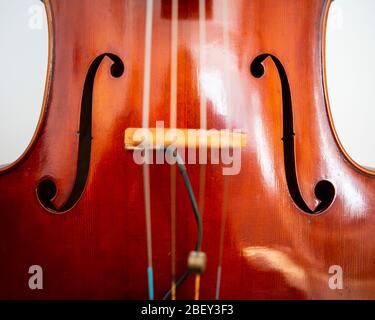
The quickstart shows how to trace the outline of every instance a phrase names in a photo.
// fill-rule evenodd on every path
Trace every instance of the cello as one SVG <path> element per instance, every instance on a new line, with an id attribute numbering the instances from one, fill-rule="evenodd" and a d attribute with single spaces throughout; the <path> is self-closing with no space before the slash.
<path id="1" fill-rule="evenodd" d="M 346 153 L 337 136 L 330 111 L 325 75 L 324 40 L 330 0 L 240 0 L 236 1 L 220 0 L 88 0 L 74 1 L 44 0 L 49 30 L 49 61 L 42 111 L 34 137 L 25 152 L 17 161 L 0 169 L 0 298 L 7 299 L 375 299 L 375 273 L 375 170 L 359 166 Z M 128 148 L 136 139 L 128 134 L 130 129 L 158 128 L 161 120 L 166 128 L 208 131 L 213 129 L 238 132 L 240 139 L 247 138 L 238 148 L 231 147 L 233 155 L 240 149 L 236 164 L 212 161 L 213 153 L 208 155 L 206 164 L 176 157 L 176 163 L 136 163 L 134 155 L 138 148 Z M 28 286 L 31 266 L 38 266 L 43 272 L 43 290 L 33 290 Z M 155 158 L 165 150 L 145 150 L 146 155 Z M 232 174 L 223 174 L 228 165 L 241 166 Z M 196 146 L 182 143 L 182 149 L 194 150 Z"/>

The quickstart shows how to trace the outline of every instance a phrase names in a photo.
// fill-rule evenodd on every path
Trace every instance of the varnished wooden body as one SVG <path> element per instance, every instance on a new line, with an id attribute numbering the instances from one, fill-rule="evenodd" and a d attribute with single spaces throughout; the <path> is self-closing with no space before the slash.
<path id="1" fill-rule="evenodd" d="M 360 168 L 345 154 L 334 132 L 324 82 L 324 36 L 329 0 L 244 0 L 228 1 L 229 49 L 223 46 L 222 0 L 213 0 L 212 13 L 206 24 L 207 59 L 206 70 L 222 84 L 213 91 L 228 96 L 227 115 L 223 114 L 214 96 L 207 95 L 207 128 L 237 128 L 247 133 L 247 146 L 243 149 L 240 175 L 228 176 L 228 211 L 226 217 L 220 299 L 310 299 L 375 298 L 375 180 L 373 171 Z M 123 134 L 127 127 L 141 127 L 146 1 L 122 0 L 92 0 L 70 1 L 48 0 L 46 4 L 50 27 L 50 66 L 41 121 L 30 147 L 16 163 L 0 170 L 0 299 L 75 299 L 84 298 L 147 299 L 146 231 L 145 226 L 142 169 L 123 148 Z M 111 61 L 105 57 L 94 80 L 91 161 L 86 186 L 80 199 L 68 212 L 57 214 L 44 209 L 37 197 L 36 188 L 42 177 L 53 177 L 58 189 L 53 205 L 60 208 L 71 194 L 76 173 L 81 98 L 86 75 L 93 59 L 106 52 L 114 53 L 124 61 L 125 71 L 119 79 L 110 75 Z M 273 63 L 266 58 L 264 76 L 258 79 L 251 74 L 250 65 L 254 58 L 263 53 L 272 54 L 280 60 L 288 76 L 293 107 L 296 172 L 301 193 L 309 207 L 314 208 L 317 203 L 313 190 L 318 181 L 326 178 L 335 186 L 335 197 L 331 206 L 321 214 L 309 215 L 298 208 L 290 195 L 285 177 L 282 136 L 282 102 L 279 76 Z M 178 61 L 177 128 L 199 128 L 199 97 L 198 82 L 199 29 L 196 15 L 197 5 L 180 0 L 180 16 L 189 18 L 179 20 Z M 151 210 L 155 297 L 159 300 L 170 287 L 171 276 L 170 261 L 170 167 L 166 165 L 151 165 Z M 156 120 L 164 120 L 169 127 L 171 20 L 162 15 L 162 4 L 170 1 L 154 0 L 151 76 L 150 126 L 154 128 Z M 207 269 L 201 280 L 201 299 L 214 299 L 215 292 L 224 188 L 221 166 L 207 164 L 206 195 L 203 216 L 203 248 L 208 258 Z M 196 227 L 182 180 L 177 176 L 177 273 L 185 271 L 187 254 L 195 245 Z M 42 266 L 44 271 L 44 290 L 28 289 L 28 267 L 35 264 Z M 329 267 L 336 264 L 343 268 L 343 290 L 329 289 Z M 177 292 L 177 298 L 193 298 L 193 279 L 189 278 Z M 199 165 L 187 165 L 196 194 L 199 186 Z"/>

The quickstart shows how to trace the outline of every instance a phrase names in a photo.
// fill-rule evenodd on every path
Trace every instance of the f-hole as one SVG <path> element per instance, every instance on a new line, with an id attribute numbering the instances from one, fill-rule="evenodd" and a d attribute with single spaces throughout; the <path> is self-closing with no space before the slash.
<path id="1" fill-rule="evenodd" d="M 271 58 L 277 69 L 279 77 L 281 83 L 282 95 L 283 125 L 283 137 L 282 137 L 284 153 L 284 165 L 287 184 L 290 195 L 297 206 L 303 211 L 309 214 L 316 214 L 325 211 L 332 203 L 335 197 L 335 189 L 333 184 L 327 180 L 322 180 L 317 183 L 314 190 L 315 195 L 319 202 L 317 206 L 312 211 L 304 200 L 301 194 L 296 173 L 295 154 L 294 142 L 293 109 L 292 104 L 291 93 L 287 75 L 285 70 L 282 64 L 278 58 L 271 54 L 266 53 L 257 56 L 251 64 L 250 69 L 251 74 L 256 78 L 260 78 L 264 75 L 265 71 L 263 63 L 266 58 Z"/>
<path id="2" fill-rule="evenodd" d="M 57 188 L 53 177 L 43 177 L 36 188 L 38 198 L 43 207 L 51 211 L 58 213 L 65 212 L 71 209 L 79 200 L 83 192 L 87 179 L 90 165 L 92 134 L 92 104 L 93 90 L 95 78 L 100 65 L 104 58 L 107 57 L 111 59 L 113 63 L 110 70 L 112 76 L 115 78 L 121 77 L 124 71 L 124 65 L 121 59 L 116 55 L 109 53 L 104 53 L 96 58 L 91 64 L 87 73 L 82 94 L 80 118 L 79 137 L 79 144 L 77 162 L 77 171 L 73 188 L 71 193 L 65 204 L 58 209 L 52 202 L 57 193 Z"/>

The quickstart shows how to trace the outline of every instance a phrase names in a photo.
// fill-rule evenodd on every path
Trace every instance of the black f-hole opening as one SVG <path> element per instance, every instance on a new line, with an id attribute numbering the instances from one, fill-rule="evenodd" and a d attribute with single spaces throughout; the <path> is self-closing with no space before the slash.
<path id="1" fill-rule="evenodd" d="M 251 64 L 250 69 L 251 74 L 256 78 L 260 78 L 264 75 L 265 71 L 263 63 L 266 58 L 271 58 L 277 69 L 281 85 L 282 93 L 283 128 L 283 137 L 282 137 L 284 153 L 284 166 L 287 184 L 289 192 L 294 202 L 300 209 L 309 214 L 316 214 L 324 211 L 333 203 L 335 196 L 335 189 L 333 184 L 327 180 L 322 180 L 317 183 L 314 189 L 314 193 L 319 202 L 315 209 L 311 210 L 302 197 L 296 173 L 294 138 L 293 111 L 291 93 L 288 78 L 285 70 L 282 64 L 278 58 L 271 54 L 266 53 L 257 56 Z"/>
<path id="2" fill-rule="evenodd" d="M 101 63 L 106 56 L 113 61 L 110 70 L 112 77 L 117 78 L 121 77 L 124 72 L 124 65 L 121 59 L 116 55 L 109 53 L 104 53 L 99 56 L 91 63 L 85 79 L 81 103 L 79 135 L 79 142 L 77 162 L 77 170 L 74 184 L 70 195 L 65 204 L 58 209 L 52 202 L 57 193 L 57 187 L 54 181 L 53 177 L 43 177 L 36 188 L 37 196 L 42 206 L 51 211 L 58 213 L 65 212 L 71 209 L 79 200 L 83 192 L 88 176 L 90 164 L 92 136 L 92 102 L 95 77 Z"/>

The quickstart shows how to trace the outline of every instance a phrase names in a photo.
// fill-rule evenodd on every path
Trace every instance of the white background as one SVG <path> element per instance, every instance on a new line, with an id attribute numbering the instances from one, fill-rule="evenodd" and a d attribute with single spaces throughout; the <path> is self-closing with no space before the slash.
<path id="1" fill-rule="evenodd" d="M 0 165 L 13 162 L 21 155 L 28 145 L 34 133 L 40 114 L 43 99 L 48 57 L 48 31 L 45 10 L 40 0 L 0 0 L 0 128 Z M 44 20 L 38 26 L 33 18 L 38 12 L 38 7 Z"/>
<path id="2" fill-rule="evenodd" d="M 328 21 L 327 40 L 327 69 L 329 96 L 336 128 L 342 143 L 353 159 L 365 166 L 375 167 L 375 100 L 375 18 L 375 0 L 335 0 L 331 7 Z M 48 32 L 44 8 L 39 0 L 0 0 L 0 148 L 0 165 L 13 162 L 23 153 L 31 139 L 38 121 L 43 98 L 48 56 Z M 41 23 L 34 19 L 41 15 Z"/>
<path id="3" fill-rule="evenodd" d="M 329 98 L 335 126 L 341 141 L 351 157 L 361 165 L 375 168 L 375 35 L 375 0 L 335 0 L 332 4 L 329 15 L 326 44 L 326 64 Z"/>

